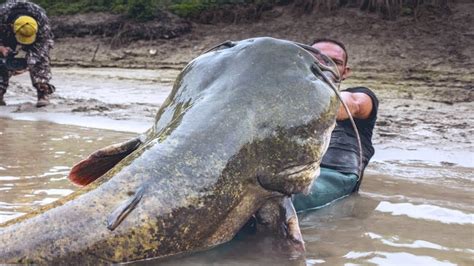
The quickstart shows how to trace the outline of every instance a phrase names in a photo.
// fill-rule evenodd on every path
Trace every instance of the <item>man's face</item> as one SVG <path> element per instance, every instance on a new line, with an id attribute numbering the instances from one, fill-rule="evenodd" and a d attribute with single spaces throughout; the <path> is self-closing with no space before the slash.
<path id="1" fill-rule="evenodd" d="M 319 42 L 311 46 L 319 50 L 324 54 L 331 58 L 335 63 L 341 76 L 342 80 L 346 79 L 349 75 L 350 73 L 350 69 L 347 65 L 347 63 L 345 59 L 345 52 L 339 45 L 329 42 Z"/>

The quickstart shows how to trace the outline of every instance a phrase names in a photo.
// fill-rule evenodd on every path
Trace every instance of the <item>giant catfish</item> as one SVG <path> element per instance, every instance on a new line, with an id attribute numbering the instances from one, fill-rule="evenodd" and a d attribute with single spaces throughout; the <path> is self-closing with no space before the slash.
<path id="1" fill-rule="evenodd" d="M 180 73 L 169 96 L 158 112 L 153 127 L 143 135 L 124 144 L 107 148 L 95 153 L 72 169 L 71 178 L 76 182 L 85 184 L 98 177 L 94 182 L 72 194 L 34 212 L 6 223 L 0 228 L 0 263 L 91 263 L 124 262 L 163 257 L 207 249 L 230 240 L 248 220 L 267 202 L 305 191 L 312 183 L 333 128 L 338 104 L 336 94 L 322 75 L 315 56 L 293 42 L 265 37 L 225 43 L 191 61 Z"/>

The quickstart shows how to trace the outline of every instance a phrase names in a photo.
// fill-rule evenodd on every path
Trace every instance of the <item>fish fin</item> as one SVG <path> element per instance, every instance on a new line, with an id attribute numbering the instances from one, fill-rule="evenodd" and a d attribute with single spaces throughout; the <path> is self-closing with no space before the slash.
<path id="1" fill-rule="evenodd" d="M 139 147 L 142 143 L 141 136 L 122 143 L 121 143 L 108 146 L 93 153 L 87 158 L 73 166 L 68 176 L 70 181 L 77 185 L 84 186 L 94 181 L 112 168 L 123 159 Z"/>
<path id="2" fill-rule="evenodd" d="M 290 197 L 285 197 L 282 203 L 282 207 L 285 214 L 285 225 L 287 238 L 290 242 L 292 246 L 295 250 L 299 252 L 304 253 L 305 249 L 305 245 L 299 225 L 297 214 L 292 201 Z"/>
<path id="3" fill-rule="evenodd" d="M 124 202 L 109 215 L 107 219 L 107 228 L 112 231 L 116 229 L 120 224 L 137 205 L 140 201 L 143 196 L 144 192 L 144 190 L 141 186 L 135 193 L 133 197 L 129 199 Z"/>

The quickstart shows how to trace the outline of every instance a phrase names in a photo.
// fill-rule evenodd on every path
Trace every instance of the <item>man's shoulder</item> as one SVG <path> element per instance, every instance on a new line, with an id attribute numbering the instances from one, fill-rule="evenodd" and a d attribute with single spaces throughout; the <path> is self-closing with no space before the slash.
<path id="1" fill-rule="evenodd" d="M 377 104 L 378 106 L 378 99 L 374 91 L 370 89 L 367 87 L 362 86 L 359 86 L 355 87 L 349 87 L 349 88 L 342 90 L 345 91 L 353 93 L 362 93 L 366 94 L 371 97 L 374 104 Z"/>
<path id="2" fill-rule="evenodd" d="M 354 92 L 359 92 L 364 93 L 370 95 L 368 96 L 372 95 L 376 97 L 374 91 L 367 87 L 363 86 L 357 86 L 353 87 L 350 87 L 343 90 L 343 91 Z"/>
<path id="3" fill-rule="evenodd" d="M 372 90 L 367 87 L 361 86 L 357 86 L 355 87 L 351 87 L 344 90 L 345 91 L 353 93 L 363 93 L 369 96 L 372 102 L 372 108 L 371 113 L 369 119 L 373 119 L 377 116 L 379 103 L 378 99 L 376 95 Z"/>

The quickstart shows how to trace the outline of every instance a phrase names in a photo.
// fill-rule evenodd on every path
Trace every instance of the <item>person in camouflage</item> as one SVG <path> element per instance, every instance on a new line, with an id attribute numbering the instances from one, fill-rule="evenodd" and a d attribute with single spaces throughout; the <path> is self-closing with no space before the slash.
<path id="1" fill-rule="evenodd" d="M 28 68 L 33 85 L 36 89 L 38 98 L 37 107 L 45 106 L 49 104 L 49 95 L 55 91 L 55 87 L 49 83 L 51 78 L 51 74 L 49 52 L 53 45 L 53 35 L 50 26 L 49 20 L 44 9 L 37 5 L 28 1 L 8 0 L 5 4 L 0 5 L 0 56 L 5 57 L 19 48 L 25 51 Z M 10 77 L 19 73 L 12 73 L 3 68 L 0 72 L 0 105 L 6 105 L 3 97 L 7 89 Z"/>

